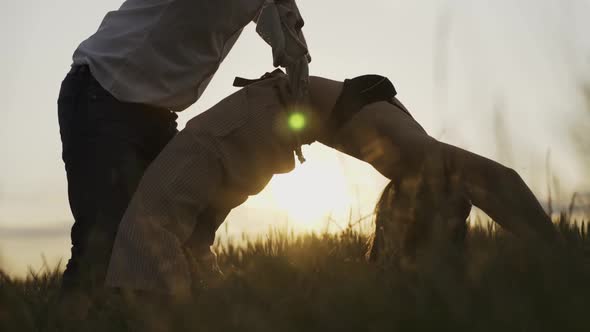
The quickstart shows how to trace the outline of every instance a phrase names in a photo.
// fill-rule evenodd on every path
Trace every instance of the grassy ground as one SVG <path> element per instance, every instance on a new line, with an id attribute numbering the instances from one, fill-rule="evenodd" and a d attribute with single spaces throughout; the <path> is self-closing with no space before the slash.
<path id="1" fill-rule="evenodd" d="M 385 331 L 590 331 L 590 265 L 582 253 L 590 251 L 590 241 L 587 224 L 572 227 L 563 221 L 558 227 L 568 240 L 568 250 L 548 253 L 528 247 L 508 235 L 483 227 L 470 228 L 465 254 L 456 256 L 453 261 L 434 261 L 416 271 L 403 271 L 390 264 L 368 264 L 363 259 L 366 237 L 350 229 L 339 235 L 306 235 L 298 236 L 275 233 L 242 247 L 230 246 L 223 248 L 219 259 L 227 277 L 217 285 L 200 291 L 192 302 L 179 305 L 153 306 L 144 298 L 134 301 L 117 296 L 105 296 L 91 309 L 87 320 L 69 328 L 74 331 Z M 50 271 L 40 275 L 30 275 L 23 281 L 0 276 L 0 331 L 46 331 L 47 325 L 60 326 L 71 324 L 67 320 L 53 322 L 60 273 Z"/>

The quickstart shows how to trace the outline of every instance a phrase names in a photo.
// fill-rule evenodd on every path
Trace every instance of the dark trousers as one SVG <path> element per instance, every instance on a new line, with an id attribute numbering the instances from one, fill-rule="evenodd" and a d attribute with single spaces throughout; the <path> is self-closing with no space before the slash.
<path id="1" fill-rule="evenodd" d="M 141 104 L 120 102 L 105 90 L 92 76 L 87 66 L 75 68 L 63 81 L 58 101 L 58 114 L 63 150 L 62 155 L 67 175 L 69 200 L 74 222 L 71 232 L 71 257 L 64 272 L 62 287 L 64 291 L 76 289 L 85 290 L 102 286 L 108 265 L 114 240 L 119 223 L 144 172 L 150 163 L 173 137 L 177 133 L 176 114 L 167 110 Z"/>

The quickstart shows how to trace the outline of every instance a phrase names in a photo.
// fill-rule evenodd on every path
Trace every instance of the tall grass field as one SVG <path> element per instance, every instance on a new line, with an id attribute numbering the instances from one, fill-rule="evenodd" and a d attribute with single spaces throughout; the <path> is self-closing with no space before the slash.
<path id="1" fill-rule="evenodd" d="M 178 305 L 117 294 L 104 294 L 98 297 L 83 322 L 56 316 L 57 298 L 60 280 L 59 267 L 39 274 L 31 273 L 24 279 L 15 279 L 2 274 L 0 278 L 0 331 L 262 331 L 545 331 L 590 331 L 590 241 L 588 224 L 584 222 L 570 223 L 563 218 L 556 226 L 567 240 L 567 248 L 550 252 L 523 244 L 515 238 L 490 226 L 473 226 L 469 228 L 466 245 L 462 252 L 440 260 L 433 260 L 417 269 L 401 269 L 394 264 L 365 262 L 367 236 L 351 227 L 339 234 L 316 234 L 298 235 L 286 232 L 271 232 L 267 236 L 239 245 L 229 243 L 218 248 L 220 263 L 226 278 L 195 291 L 193 300 Z"/>

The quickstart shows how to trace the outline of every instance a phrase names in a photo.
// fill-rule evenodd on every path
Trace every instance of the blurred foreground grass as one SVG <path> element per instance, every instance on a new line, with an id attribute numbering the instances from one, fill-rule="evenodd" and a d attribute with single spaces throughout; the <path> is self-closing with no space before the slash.
<path id="1" fill-rule="evenodd" d="M 494 231 L 493 227 L 470 227 L 465 255 L 455 255 L 455 262 L 434 261 L 416 271 L 401 271 L 393 265 L 365 263 L 366 236 L 350 228 L 338 235 L 297 235 L 275 232 L 241 246 L 227 245 L 220 249 L 220 263 L 226 274 L 226 279 L 213 287 L 201 291 L 190 304 L 154 306 L 143 300 L 133 301 L 108 294 L 91 309 L 87 320 L 69 327 L 74 331 L 376 331 L 590 331 L 590 266 L 587 253 L 590 249 L 590 240 L 587 223 L 573 225 L 563 221 L 557 225 L 568 241 L 568 248 L 560 252 L 547 253 L 524 245 L 508 234 Z M 32 273 L 25 279 L 12 279 L 4 275 L 0 276 L 0 331 L 46 331 L 56 305 L 60 273 L 57 269 L 39 274 Z M 69 325 L 63 321 L 54 326 Z"/>

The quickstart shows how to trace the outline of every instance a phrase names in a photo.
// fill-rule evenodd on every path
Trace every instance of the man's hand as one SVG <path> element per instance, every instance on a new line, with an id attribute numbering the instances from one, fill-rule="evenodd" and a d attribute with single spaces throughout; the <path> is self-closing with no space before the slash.
<path id="1" fill-rule="evenodd" d="M 302 27 L 305 25 L 303 19 L 294 0 L 277 0 L 275 1 L 269 1 L 262 9 L 257 20 L 257 33 L 272 47 L 273 55 L 273 63 L 275 67 L 282 67 L 287 68 L 292 67 L 304 58 L 310 63 L 311 60 L 305 38 L 302 32 Z"/>
<path id="2" fill-rule="evenodd" d="M 309 71 L 308 64 L 311 60 L 305 39 L 301 30 L 304 25 L 304 22 L 294 0 L 267 0 L 267 2 L 260 12 L 257 23 L 257 33 L 272 47 L 273 55 L 273 63 L 275 67 L 285 67 L 289 78 L 291 94 L 290 111 L 305 110 L 309 94 L 308 88 L 309 82 Z M 301 149 L 301 137 L 295 133 L 297 144 L 295 151 L 301 164 L 305 161 Z"/>

